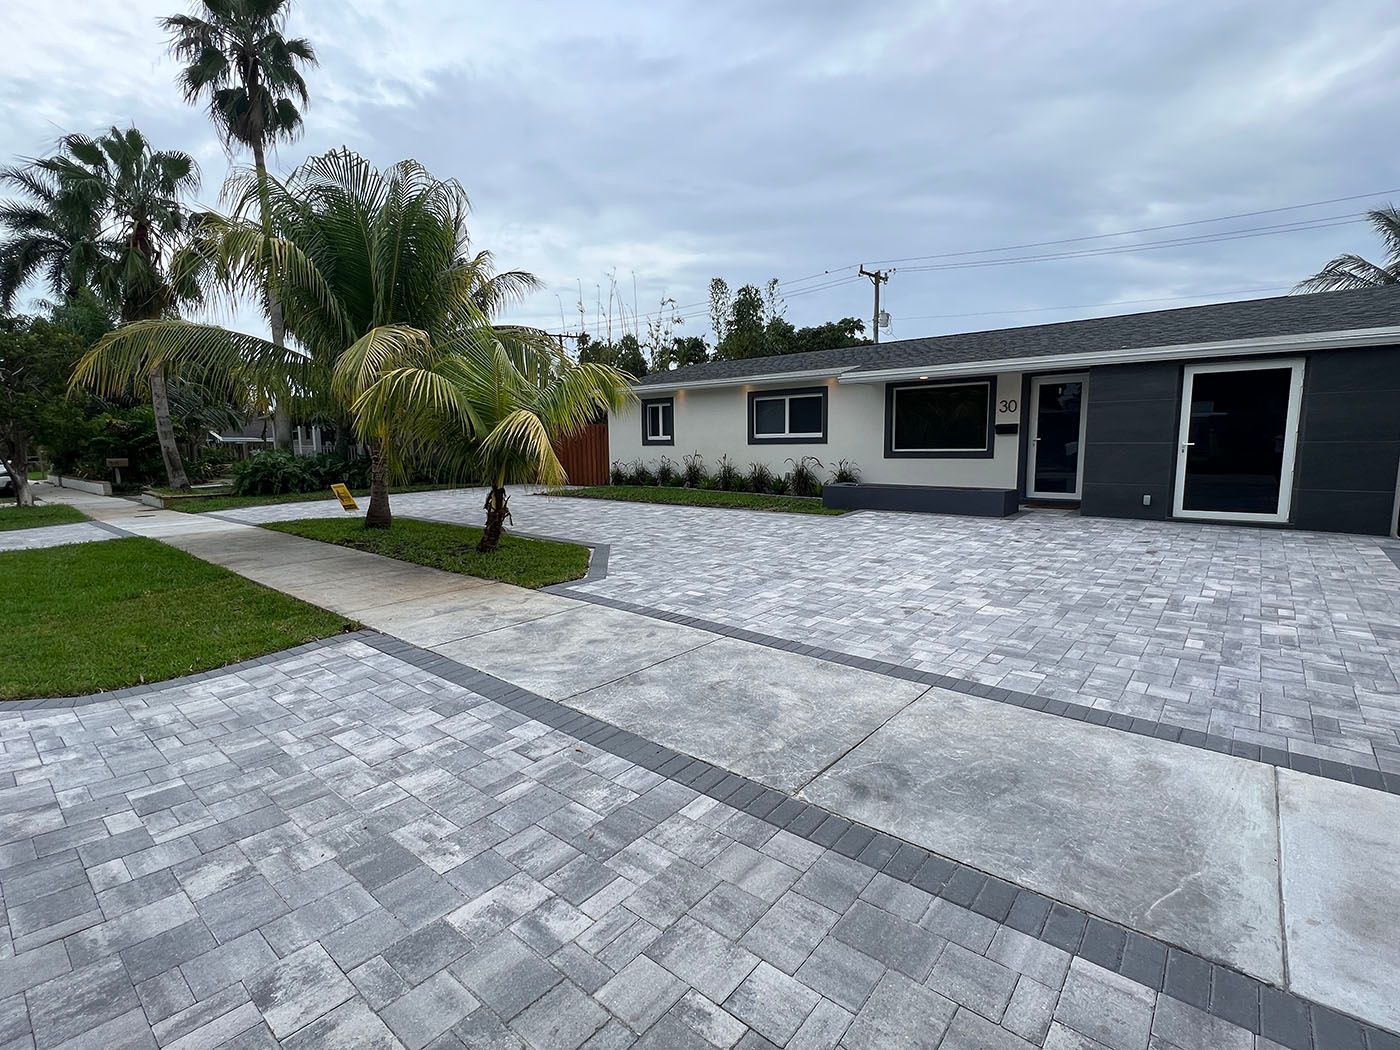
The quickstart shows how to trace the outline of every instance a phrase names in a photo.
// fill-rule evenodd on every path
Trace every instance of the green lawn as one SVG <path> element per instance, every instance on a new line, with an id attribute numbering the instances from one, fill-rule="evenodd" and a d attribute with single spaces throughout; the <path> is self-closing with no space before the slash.
<path id="1" fill-rule="evenodd" d="M 518 537 L 506 532 L 497 551 L 485 555 L 475 549 L 483 531 L 477 528 L 396 516 L 390 530 L 364 529 L 361 519 L 308 519 L 267 524 L 267 528 L 340 545 L 430 567 L 534 589 L 582 578 L 588 571 L 589 549 L 579 545 Z"/>
<path id="2" fill-rule="evenodd" d="M 824 507 L 820 499 L 755 493 L 669 487 L 608 485 L 571 489 L 549 490 L 545 495 L 579 498 L 690 506 L 768 511 L 803 514 L 834 515 L 845 514 L 846 510 Z"/>
<path id="3" fill-rule="evenodd" d="M 0 603 L 0 635 L 8 639 L 8 658 L 0 664 L 0 699 L 79 695 L 180 676 L 263 655 L 354 628 L 353 622 L 257 584 L 153 540 L 134 538 L 0 554 L 0 576 L 5 580 L 6 600 Z"/>
<path id="4" fill-rule="evenodd" d="M 0 510 L 0 532 L 45 526 L 76 523 L 88 520 L 86 515 L 74 508 L 65 504 L 45 504 L 37 506 L 21 508 L 8 502 Z"/>
<path id="5" fill-rule="evenodd" d="M 198 513 L 264 505 L 334 500 L 335 496 L 329 490 L 306 493 L 287 493 L 269 496 L 238 496 L 229 494 L 219 495 L 181 497 L 171 501 L 167 509 L 190 513 Z M 423 491 L 429 491 L 463 487 L 458 485 L 421 484 L 389 488 L 390 494 Z M 352 489 L 352 494 L 359 498 L 368 498 L 369 489 Z M 162 495 L 169 495 L 168 491 L 162 491 Z"/>

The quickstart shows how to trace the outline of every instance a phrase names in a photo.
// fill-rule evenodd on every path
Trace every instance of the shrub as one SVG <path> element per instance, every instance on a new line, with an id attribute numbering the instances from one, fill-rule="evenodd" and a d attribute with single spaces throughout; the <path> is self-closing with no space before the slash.
<path id="1" fill-rule="evenodd" d="M 788 479 L 783 475 L 774 475 L 770 483 L 770 490 L 773 495 L 783 495 L 787 493 L 789 486 Z"/>
<path id="2" fill-rule="evenodd" d="M 738 491 L 742 489 L 742 476 L 738 468 L 730 460 L 725 453 L 720 459 L 718 468 L 714 479 L 718 488 L 725 491 Z"/>
<path id="3" fill-rule="evenodd" d="M 235 495 L 278 495 L 287 493 L 311 491 L 318 487 L 318 475 L 304 458 L 283 450 L 271 450 L 255 453 L 232 469 L 232 490 Z"/>
<path id="4" fill-rule="evenodd" d="M 256 453 L 232 468 L 232 489 L 236 495 L 273 495 L 322 491 L 339 481 L 354 490 L 369 487 L 369 462 L 367 458 L 344 459 L 328 452 L 305 458 L 284 450 L 271 450 Z"/>
<path id="5" fill-rule="evenodd" d="M 675 462 L 663 454 L 658 461 L 655 470 L 656 484 L 660 486 L 672 486 L 677 479 L 678 473 Z"/>
<path id="6" fill-rule="evenodd" d="M 844 458 L 839 460 L 832 473 L 831 482 L 836 483 L 859 483 L 861 474 L 858 464 Z"/>
<path id="7" fill-rule="evenodd" d="M 642 460 L 638 459 L 632 465 L 630 473 L 630 483 L 634 485 L 645 486 L 655 485 L 655 476 L 652 471 Z"/>
<path id="8" fill-rule="evenodd" d="M 774 480 L 773 473 L 767 465 L 762 463 L 751 463 L 748 472 L 748 486 L 754 493 L 763 493 L 771 491 L 772 485 Z"/>
<path id="9" fill-rule="evenodd" d="M 624 485 L 630 483 L 630 478 L 628 466 L 619 460 L 613 461 L 610 467 L 609 480 L 612 485 Z"/>
<path id="10" fill-rule="evenodd" d="M 817 471 L 823 469 L 823 464 L 816 457 L 806 456 L 797 459 L 788 459 L 787 462 L 792 465 L 787 477 L 791 492 L 794 496 L 807 497 L 820 495 L 822 484 Z"/>
<path id="11" fill-rule="evenodd" d="M 697 451 L 683 457 L 684 466 L 682 472 L 683 483 L 686 487 L 697 488 L 702 487 L 706 477 L 703 458 L 700 453 Z"/>

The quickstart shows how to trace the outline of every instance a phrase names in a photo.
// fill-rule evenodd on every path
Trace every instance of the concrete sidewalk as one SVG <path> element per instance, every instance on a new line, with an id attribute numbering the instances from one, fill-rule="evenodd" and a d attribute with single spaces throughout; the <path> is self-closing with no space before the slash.
<path id="1" fill-rule="evenodd" d="M 687 626 L 423 568 L 216 518 L 153 510 L 129 502 L 65 493 L 60 496 L 101 522 L 164 542 L 636 733 L 932 850 L 1396 1032 L 1400 1027 L 1400 879 L 1400 798 L 1253 762 L 1045 715 L 719 636 Z"/>

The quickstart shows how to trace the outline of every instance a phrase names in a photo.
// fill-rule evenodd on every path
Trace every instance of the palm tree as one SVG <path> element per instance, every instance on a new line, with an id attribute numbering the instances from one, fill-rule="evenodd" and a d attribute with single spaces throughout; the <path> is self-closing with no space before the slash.
<path id="1" fill-rule="evenodd" d="M 0 305 L 8 308 L 19 288 L 40 275 L 52 291 L 67 298 L 86 286 L 112 305 L 123 323 L 169 316 L 182 304 L 200 302 L 200 290 L 191 272 L 174 273 L 167 264 L 186 234 L 190 218 L 181 198 L 199 188 L 199 172 L 192 157 L 180 151 L 156 151 L 136 128 L 112 129 L 95 139 L 81 134 L 65 135 L 55 155 L 0 171 L 0 180 L 19 188 L 29 199 L 7 202 L 0 211 L 0 222 L 11 235 L 0 248 Z M 139 378 L 149 385 L 159 441 L 170 487 L 180 490 L 189 488 L 172 423 L 165 370 L 157 362 Z"/>
<path id="2" fill-rule="evenodd" d="M 1378 287 L 1400 283 L 1400 210 L 1391 204 L 1380 208 L 1367 211 L 1367 217 L 1372 227 L 1380 236 L 1386 248 L 1388 258 L 1385 264 L 1375 264 L 1355 254 L 1343 254 L 1330 261 L 1322 270 L 1296 285 L 1293 291 L 1304 293 L 1350 290 Z"/>
<path id="3" fill-rule="evenodd" d="M 290 0 L 197 0 L 191 13 L 161 19 L 173 57 L 185 64 L 178 79 L 186 102 L 207 101 L 210 118 L 230 152 L 235 144 L 251 149 L 259 192 L 260 218 L 265 235 L 272 234 L 265 152 L 278 141 L 294 139 L 303 125 L 301 110 L 310 99 L 300 68 L 316 64 L 315 48 L 304 38 L 287 38 L 283 32 Z M 284 346 L 286 328 L 281 305 L 268 285 L 262 293 L 274 345 Z M 274 412 L 276 446 L 290 445 L 289 391 L 283 391 Z"/>
<path id="4" fill-rule="evenodd" d="M 618 409 L 634 398 L 630 375 L 604 363 L 572 363 L 540 332 L 515 328 L 468 331 L 442 342 L 405 340 L 374 361 L 367 352 L 343 356 L 339 370 L 347 377 L 359 371 L 363 392 L 352 404 L 361 428 L 398 427 L 401 447 L 414 454 L 467 465 L 488 483 L 485 528 L 477 550 L 487 552 L 497 549 L 509 511 L 507 483 L 565 484 L 568 477 L 555 451 L 556 444 L 576 435 L 602 411 Z"/>
<path id="5" fill-rule="evenodd" d="M 257 173 L 235 172 L 228 187 L 234 215 L 207 223 L 205 254 L 211 269 L 230 290 L 258 291 L 268 279 L 302 352 L 216 326 L 169 319 L 126 326 L 104 338 L 79 364 L 74 381 L 99 393 L 154 365 L 170 365 L 191 383 L 328 392 L 343 416 L 378 377 L 375 368 L 419 344 L 432 345 L 470 332 L 483 339 L 490 323 L 482 302 L 501 304 L 534 282 L 528 274 L 491 275 L 489 254 L 471 253 L 466 229 L 467 197 L 459 182 L 437 180 L 415 161 L 402 161 L 383 172 L 344 148 L 306 161 L 283 182 L 266 178 L 270 236 L 250 216 L 260 208 L 261 194 Z M 406 463 L 395 443 L 400 429 L 394 419 L 379 419 L 358 427 L 371 455 L 371 494 L 365 522 L 368 527 L 389 527 L 388 478 Z"/>

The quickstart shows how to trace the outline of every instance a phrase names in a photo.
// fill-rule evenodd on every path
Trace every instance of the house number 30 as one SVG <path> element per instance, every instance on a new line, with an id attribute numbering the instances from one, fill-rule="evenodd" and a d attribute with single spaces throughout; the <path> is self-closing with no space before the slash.
<path id="1" fill-rule="evenodd" d="M 1015 399 L 1002 399 L 999 403 L 998 408 L 998 412 L 1004 414 L 1013 414 L 1017 412 L 1018 408 L 1018 401 Z"/>

